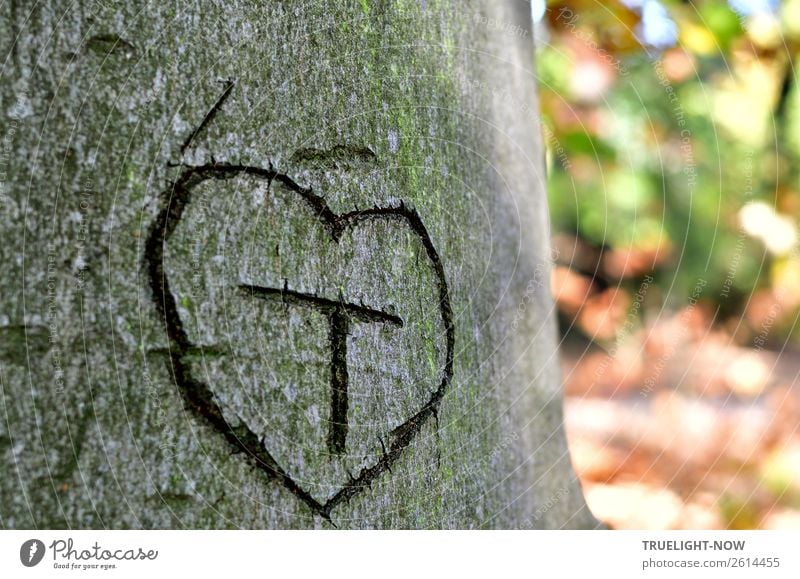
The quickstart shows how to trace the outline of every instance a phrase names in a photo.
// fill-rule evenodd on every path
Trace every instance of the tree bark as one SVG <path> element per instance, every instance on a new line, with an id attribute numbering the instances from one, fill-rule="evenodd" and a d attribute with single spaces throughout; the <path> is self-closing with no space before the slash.
<path id="1" fill-rule="evenodd" d="M 409 0 L 344 2 L 214 1 L 142 3 L 104 1 L 12 3 L 0 15 L 3 56 L 2 259 L 5 269 L 0 296 L 0 385 L 2 389 L 0 513 L 2 527 L 375 528 L 547 528 L 595 526 L 572 472 L 563 433 L 553 307 L 549 294 L 548 221 L 527 2 Z"/>

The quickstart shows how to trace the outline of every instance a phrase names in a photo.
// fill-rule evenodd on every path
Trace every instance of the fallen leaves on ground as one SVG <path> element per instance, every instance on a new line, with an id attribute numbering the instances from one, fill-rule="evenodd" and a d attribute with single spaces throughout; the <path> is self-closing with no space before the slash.
<path id="1" fill-rule="evenodd" d="M 743 348 L 695 316 L 680 318 L 680 313 L 654 327 L 640 328 L 605 351 L 596 346 L 564 348 L 563 367 L 567 395 L 565 407 L 567 431 L 574 464 L 594 515 L 614 528 L 643 529 L 800 528 L 800 389 L 795 380 L 800 373 L 800 355 L 788 351 L 780 352 Z"/>

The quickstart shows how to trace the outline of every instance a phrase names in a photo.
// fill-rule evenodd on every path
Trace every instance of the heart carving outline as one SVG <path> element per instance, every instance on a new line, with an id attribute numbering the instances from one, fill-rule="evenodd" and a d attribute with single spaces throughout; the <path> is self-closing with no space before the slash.
<path id="1" fill-rule="evenodd" d="M 311 189 L 302 187 L 288 176 L 271 168 L 215 163 L 197 166 L 185 166 L 177 180 L 160 194 L 161 208 L 149 231 L 144 248 L 145 266 L 156 309 L 163 319 L 169 343 L 169 369 L 186 405 L 225 439 L 237 452 L 246 454 L 248 460 L 271 480 L 282 485 L 304 503 L 317 515 L 332 523 L 331 514 L 336 507 L 361 492 L 396 462 L 430 418 L 437 415 L 440 403 L 452 379 L 454 368 L 455 330 L 449 292 L 441 259 L 417 211 L 401 202 L 398 206 L 380 207 L 337 214 L 331 210 L 326 201 Z M 446 352 L 441 381 L 437 389 L 417 413 L 391 431 L 389 448 L 384 448 L 380 459 L 371 466 L 364 467 L 357 476 L 353 477 L 325 502 L 321 503 L 292 479 L 273 457 L 262 440 L 247 425 L 233 426 L 227 422 L 211 388 L 193 377 L 185 356 L 196 348 L 189 340 L 178 312 L 177 303 L 170 289 L 164 266 L 165 246 L 176 229 L 192 196 L 192 190 L 205 181 L 231 179 L 238 176 L 248 176 L 282 184 L 289 191 L 301 197 L 336 243 L 346 230 L 366 221 L 379 219 L 403 221 L 420 239 L 436 276 L 439 293 L 439 305 L 446 336 Z"/>

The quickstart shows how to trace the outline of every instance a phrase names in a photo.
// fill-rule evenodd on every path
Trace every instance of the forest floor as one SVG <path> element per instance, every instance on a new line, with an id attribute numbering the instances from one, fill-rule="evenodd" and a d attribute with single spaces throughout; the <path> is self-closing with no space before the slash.
<path id="1" fill-rule="evenodd" d="M 610 348 L 612 355 L 596 345 L 562 344 L 562 367 L 566 390 L 565 415 L 571 454 L 589 505 L 596 516 L 611 527 L 621 529 L 800 529 L 800 353 L 737 347 L 728 334 L 700 321 L 696 322 L 675 316 L 653 327 L 640 330 Z"/>

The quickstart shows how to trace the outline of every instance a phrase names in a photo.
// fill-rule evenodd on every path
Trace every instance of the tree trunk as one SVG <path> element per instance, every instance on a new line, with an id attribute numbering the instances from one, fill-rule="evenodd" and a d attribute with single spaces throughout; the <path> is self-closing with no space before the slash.
<path id="1" fill-rule="evenodd" d="M 0 384 L 2 388 L 0 522 L 5 527 L 187 527 L 548 528 L 594 526 L 571 470 L 563 433 L 553 307 L 548 292 L 548 224 L 527 2 L 409 0 L 344 2 L 218 1 L 130 3 L 107 1 L 12 3 L 0 17 L 3 56 L 2 256 L 5 267 L 0 298 Z"/>

